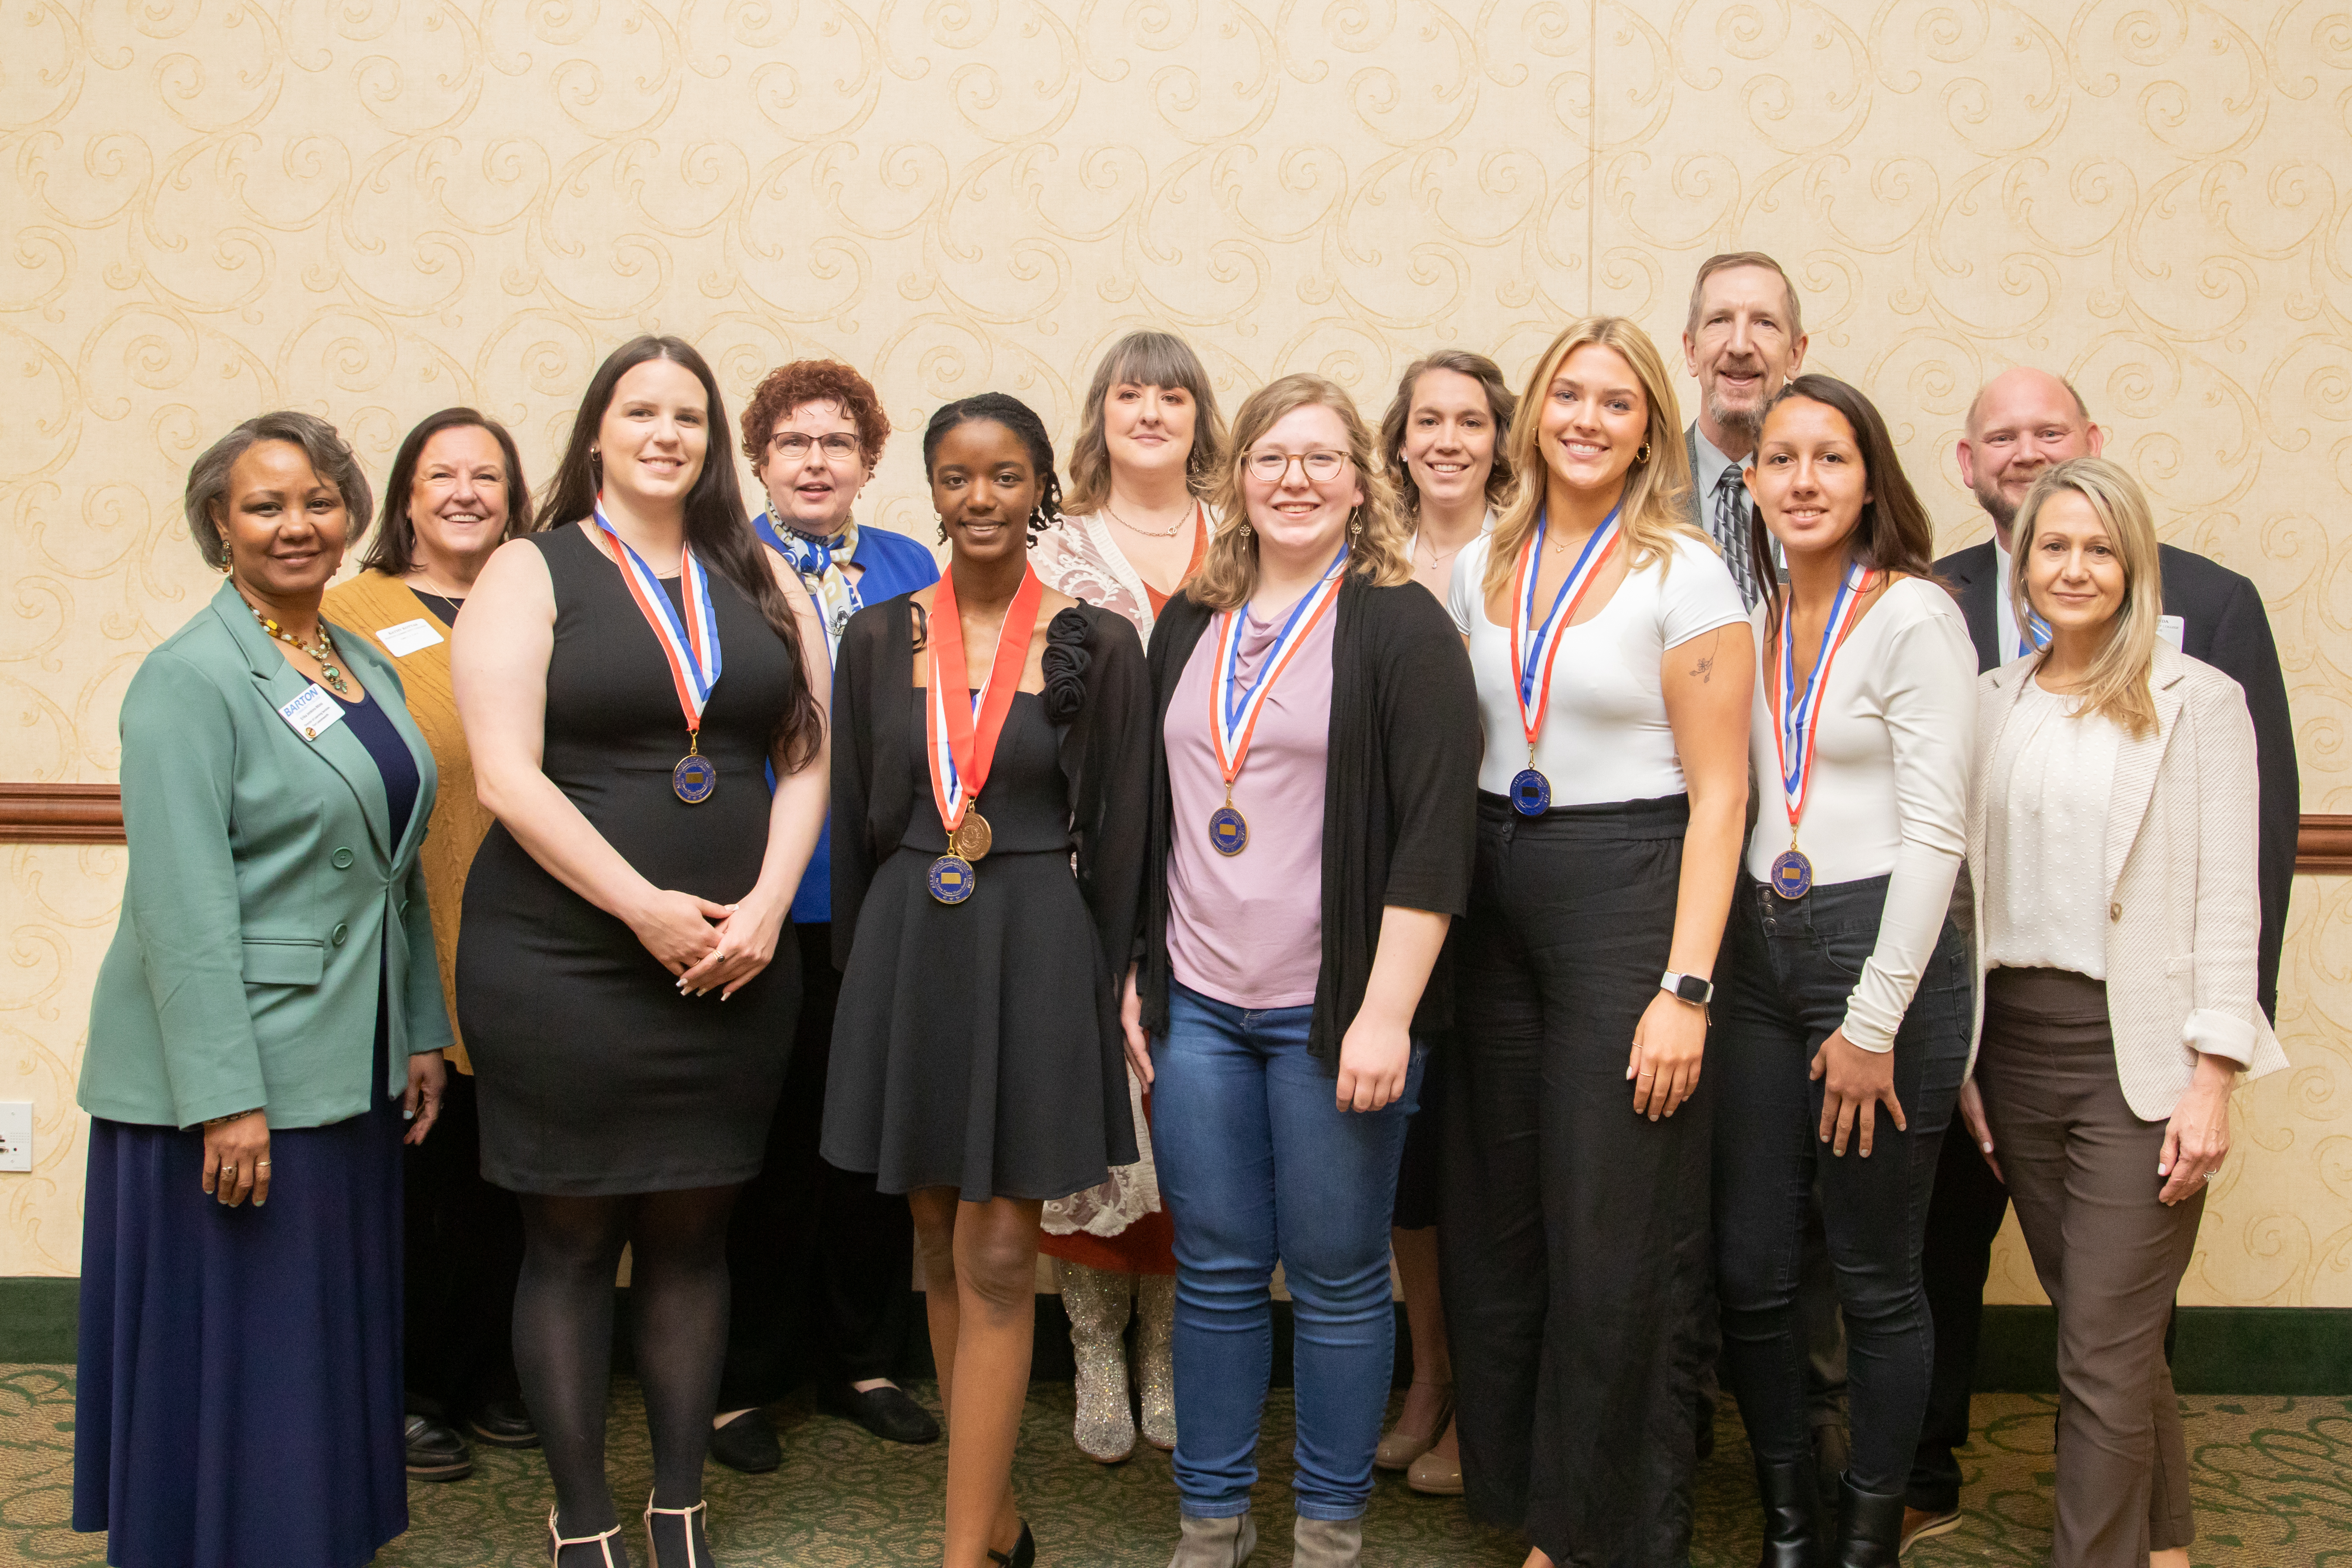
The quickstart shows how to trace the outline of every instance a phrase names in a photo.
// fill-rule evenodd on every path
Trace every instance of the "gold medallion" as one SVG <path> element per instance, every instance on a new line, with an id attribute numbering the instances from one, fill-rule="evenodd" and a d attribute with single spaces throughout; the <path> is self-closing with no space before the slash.
<path id="1" fill-rule="evenodd" d="M 976 811 L 968 809 L 961 822 L 950 837 L 950 852 L 969 862 L 978 862 L 987 856 L 992 845 L 992 832 L 986 819 Z"/>

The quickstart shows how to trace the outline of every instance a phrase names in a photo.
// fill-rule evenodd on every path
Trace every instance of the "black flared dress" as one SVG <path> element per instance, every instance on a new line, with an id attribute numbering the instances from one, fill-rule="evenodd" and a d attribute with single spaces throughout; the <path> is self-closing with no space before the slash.
<path id="1" fill-rule="evenodd" d="M 927 873 L 948 844 L 932 799 L 923 741 L 922 693 L 913 688 L 911 601 L 901 597 L 859 613 L 844 634 L 835 691 L 834 773 L 834 936 L 845 978 L 835 1021 L 822 1153 L 836 1168 L 874 1173 L 883 1192 L 950 1185 L 966 1200 L 1056 1198 L 1100 1184 L 1110 1167 L 1137 1160 L 1114 984 L 1124 973 L 1139 912 L 1150 695 L 1139 643 L 1125 618 L 1080 605 L 1050 625 L 1045 694 L 1016 693 L 978 805 L 994 834 L 970 900 L 950 907 L 929 896 Z"/>
<path id="2" fill-rule="evenodd" d="M 722 1003 L 717 994 L 688 998 L 625 923 L 564 887 L 500 825 L 487 836 L 468 876 L 456 969 L 460 1026 L 477 1071 L 484 1176 L 514 1192 L 584 1197 L 742 1183 L 758 1172 L 793 1036 L 800 998 L 797 947 L 786 933 L 768 968 Z M 765 777 L 770 736 L 796 680 L 796 653 L 740 590 L 714 572 L 709 585 L 724 665 L 703 714 L 698 750 L 719 769 L 710 798 L 689 805 L 673 792 L 671 771 L 688 746 L 683 717 L 665 655 L 616 568 L 575 525 L 529 537 L 544 552 L 558 610 L 547 681 L 542 770 L 625 859 L 656 886 L 730 903 L 756 884 L 767 845 L 771 795 Z"/>

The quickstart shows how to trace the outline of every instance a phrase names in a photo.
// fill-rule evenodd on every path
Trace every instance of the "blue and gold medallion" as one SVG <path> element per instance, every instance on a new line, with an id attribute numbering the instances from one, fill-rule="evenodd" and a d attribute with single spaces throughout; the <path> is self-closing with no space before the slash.
<path id="1" fill-rule="evenodd" d="M 698 805 L 709 798 L 715 789 L 717 772 L 715 766 L 697 751 L 681 759 L 673 770 L 673 789 L 677 797 L 687 805 Z"/>
<path id="2" fill-rule="evenodd" d="M 1516 773 L 1511 783 L 1510 796 L 1512 806 L 1520 815 L 1531 817 L 1543 816 L 1550 807 L 1551 793 L 1548 779 L 1539 770 L 1530 766 Z"/>
<path id="3" fill-rule="evenodd" d="M 928 873 L 928 887 L 931 896 L 939 902 L 950 905 L 959 904 L 968 900 L 976 889 L 976 877 L 972 866 L 960 856 L 950 854 L 940 857 L 932 863 Z"/>
<path id="4" fill-rule="evenodd" d="M 1793 845 L 1776 858 L 1770 868 L 1770 883 L 1776 894 L 1784 900 L 1793 900 L 1808 895 L 1813 884 L 1813 872 L 1809 858 Z"/>
<path id="5" fill-rule="evenodd" d="M 1213 814 L 1209 820 L 1209 835 L 1213 847 L 1220 854 L 1228 858 L 1237 855 L 1246 848 L 1249 839 L 1249 831 L 1245 818 L 1229 802 Z"/>

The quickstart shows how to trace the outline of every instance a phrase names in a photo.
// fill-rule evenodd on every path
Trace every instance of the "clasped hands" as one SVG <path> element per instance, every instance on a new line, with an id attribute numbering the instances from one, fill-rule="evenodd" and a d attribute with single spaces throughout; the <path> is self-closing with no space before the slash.
<path id="1" fill-rule="evenodd" d="M 723 904 L 675 889 L 655 889 L 628 920 L 643 946 L 677 979 L 677 988 L 684 995 L 698 996 L 717 989 L 723 1001 L 759 974 L 772 961 L 785 910 L 755 894 L 739 902 Z"/>

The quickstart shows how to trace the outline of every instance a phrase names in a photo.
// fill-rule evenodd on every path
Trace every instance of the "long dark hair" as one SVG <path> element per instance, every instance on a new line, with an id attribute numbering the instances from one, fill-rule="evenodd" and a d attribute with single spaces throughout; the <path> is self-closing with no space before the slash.
<path id="1" fill-rule="evenodd" d="M 538 526 L 547 528 L 590 518 L 598 499 L 600 465 L 590 454 L 620 378 L 637 364 L 658 359 L 677 363 L 696 377 L 706 392 L 709 441 L 700 474 L 684 501 L 684 539 L 698 556 L 756 605 L 793 661 L 792 689 L 771 738 L 782 746 L 786 771 L 795 771 L 814 758 L 822 742 L 823 721 L 800 658 L 799 635 L 793 612 L 769 563 L 769 554 L 747 517 L 727 436 L 730 431 L 720 390 L 705 359 L 689 344 L 677 337 L 644 335 L 621 345 L 603 363 L 583 396 L 557 473 L 536 514 Z"/>
<path id="2" fill-rule="evenodd" d="M 398 449 L 384 488 L 382 527 L 362 563 L 362 567 L 398 577 L 405 574 L 415 564 L 415 525 L 408 513 L 408 499 L 425 447 L 435 435 L 454 428 L 481 428 L 499 445 L 505 468 L 509 511 L 500 543 L 536 529 L 518 447 L 507 427 L 470 407 L 455 406 L 435 413 L 410 430 Z"/>
<path id="3" fill-rule="evenodd" d="M 1902 468 L 1893 440 L 1882 416 L 1866 395 L 1848 384 L 1825 374 L 1809 373 L 1793 378 L 1765 407 L 1764 421 L 1783 402 L 1801 398 L 1831 407 L 1844 416 L 1860 447 L 1870 495 L 1847 542 L 1850 559 L 1871 571 L 1897 572 L 1934 582 L 1932 522 Z M 1759 512 L 1749 538 L 1750 568 L 1755 582 L 1769 585 L 1778 580 L 1771 537 Z M 1783 611 L 1780 595 L 1768 593 L 1768 614 L 1763 644 L 1769 663 Z"/>

